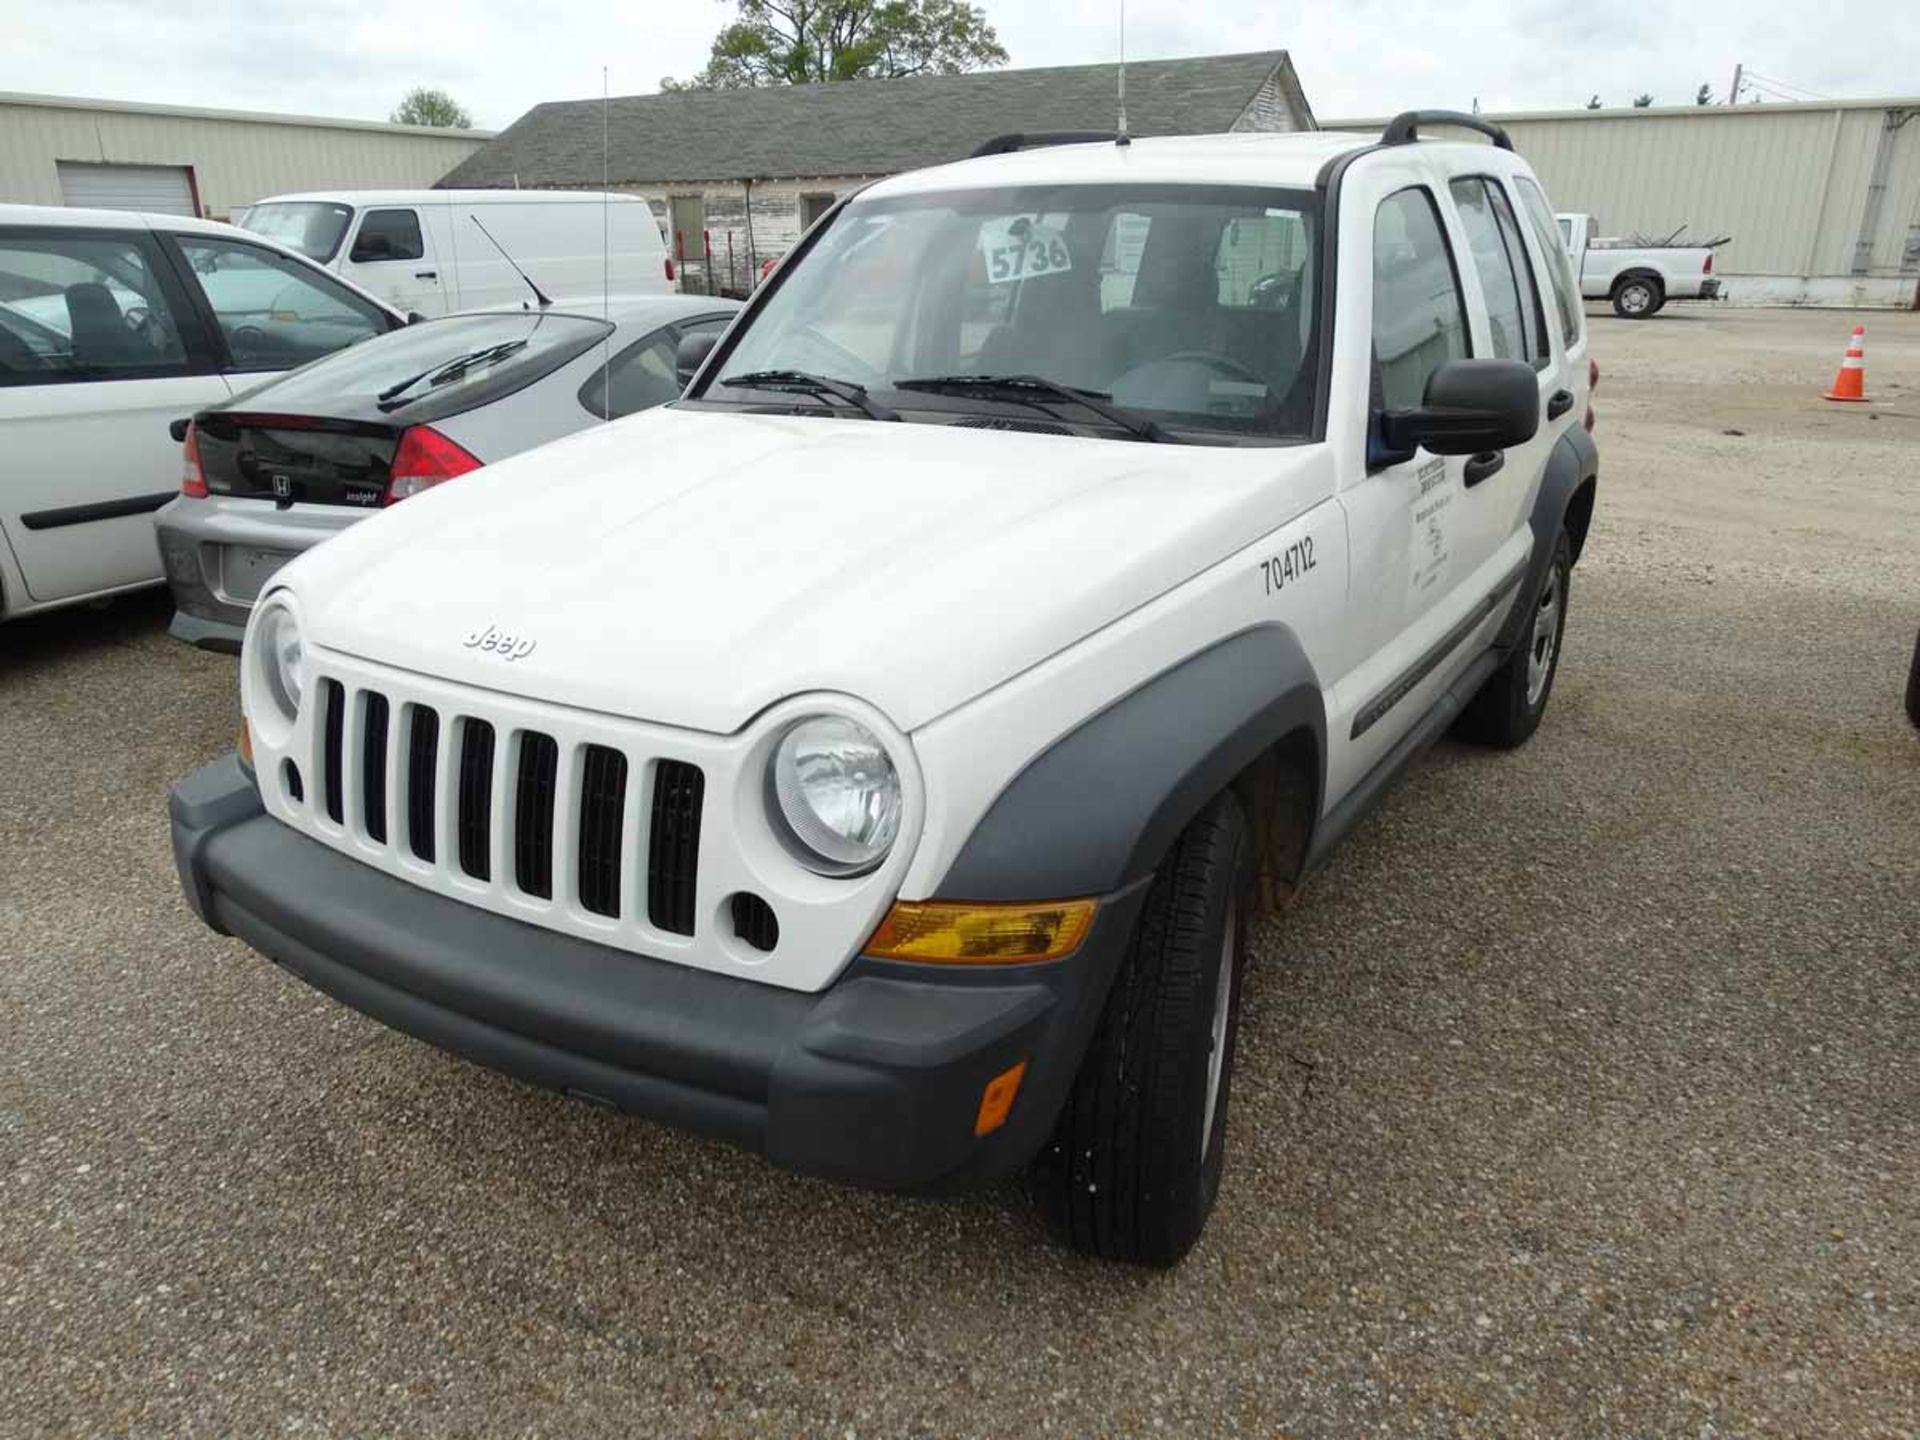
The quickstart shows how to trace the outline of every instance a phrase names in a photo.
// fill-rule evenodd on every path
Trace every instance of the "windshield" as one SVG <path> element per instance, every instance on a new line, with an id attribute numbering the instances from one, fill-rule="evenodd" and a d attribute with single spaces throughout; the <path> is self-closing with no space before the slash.
<path id="1" fill-rule="evenodd" d="M 1312 193 L 1237 187 L 1067 185 L 906 196 L 851 203 L 768 299 L 701 400 L 727 404 L 800 405 L 793 395 L 726 382 L 769 372 L 792 372 L 860 385 L 910 421 L 1046 407 L 1054 419 L 1106 430 L 1098 415 L 1030 387 L 1021 397 L 982 387 L 925 387 L 914 382 L 957 377 L 1030 377 L 1083 389 L 1191 439 L 1305 439 L 1314 412 L 1318 210 Z"/>
<path id="2" fill-rule="evenodd" d="M 408 398 L 440 397 L 483 380 L 500 381 L 505 370 L 531 369 L 542 375 L 579 355 L 613 330 L 605 320 L 566 314 L 517 311 L 452 317 L 415 324 L 331 355 L 274 383 L 274 403 L 300 407 L 374 401 L 403 385 Z"/>
<path id="3" fill-rule="evenodd" d="M 337 251 L 354 213 L 352 207 L 340 203 L 302 201 L 265 203 L 250 207 L 236 223 L 243 228 L 287 246 L 320 263 L 329 262 Z"/>

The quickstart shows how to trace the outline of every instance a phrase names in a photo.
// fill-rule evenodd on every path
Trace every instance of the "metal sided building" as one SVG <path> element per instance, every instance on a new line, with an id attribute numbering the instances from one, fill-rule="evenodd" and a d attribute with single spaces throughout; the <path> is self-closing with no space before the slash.
<path id="1" fill-rule="evenodd" d="M 488 141 L 492 132 L 406 126 L 377 122 L 128 103 L 0 92 L 0 202 L 127 209 L 227 219 L 232 210 L 277 193 L 322 189 L 425 188 Z"/>
<path id="2" fill-rule="evenodd" d="M 1492 114 L 1540 175 L 1559 210 L 1594 214 L 1602 236 L 1665 236 L 1685 226 L 1682 243 L 1732 236 L 1715 257 L 1731 303 L 1920 308 L 1920 97 L 1887 99 Z M 1329 128 L 1373 129 L 1375 121 L 1328 122 Z"/>
<path id="3" fill-rule="evenodd" d="M 741 292 L 750 287 L 759 261 L 780 255 L 839 197 L 881 176 L 963 158 L 980 142 L 1011 131 L 1112 131 L 1117 119 L 1118 66 L 1102 64 L 716 91 L 695 91 L 540 104 L 442 179 L 444 187 L 601 188 L 602 181 L 648 199 L 680 264 L 683 289 Z M 1141 136 L 1314 129 L 1314 117 L 1285 51 L 1129 63 L 1125 76 L 1129 130 Z"/>

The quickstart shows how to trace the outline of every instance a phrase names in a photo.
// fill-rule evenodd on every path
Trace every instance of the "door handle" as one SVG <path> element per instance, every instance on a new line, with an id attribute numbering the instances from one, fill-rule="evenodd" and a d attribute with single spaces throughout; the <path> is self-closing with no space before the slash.
<path id="1" fill-rule="evenodd" d="M 1504 451 L 1488 451 L 1472 456 L 1466 463 L 1463 470 L 1464 485 L 1470 488 L 1498 472 L 1504 467 Z"/>
<path id="2" fill-rule="evenodd" d="M 425 280 L 437 279 L 437 270 L 427 270 L 414 273 L 414 278 Z M 1568 398 L 1568 405 L 1572 404 L 1570 395 Z"/>
<path id="3" fill-rule="evenodd" d="M 1548 420 L 1553 420 L 1566 413 L 1573 407 L 1574 399 L 1570 392 L 1563 389 L 1552 395 L 1547 403 L 1546 416 Z"/>

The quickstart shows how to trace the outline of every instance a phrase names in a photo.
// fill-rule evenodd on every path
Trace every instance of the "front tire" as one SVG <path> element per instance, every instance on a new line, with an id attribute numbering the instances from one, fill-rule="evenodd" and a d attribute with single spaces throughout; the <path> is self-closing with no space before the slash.
<path id="1" fill-rule="evenodd" d="M 1659 311 L 1664 303 L 1663 287 L 1657 281 L 1643 277 L 1632 277 L 1616 285 L 1611 298 L 1614 311 L 1620 318 L 1635 320 L 1647 319 Z"/>
<path id="2" fill-rule="evenodd" d="M 1238 799 L 1226 792 L 1185 829 L 1156 875 L 1100 1020 L 1049 1143 L 1034 1166 L 1035 1187 L 1056 1228 L 1071 1248 L 1100 1257 L 1162 1267 L 1176 1264 L 1198 1239 L 1214 1206 L 1223 1170 L 1226 1124 L 1236 1040 L 1253 868 L 1249 825 Z"/>
<path id="3" fill-rule="evenodd" d="M 1570 591 L 1572 552 L 1570 539 L 1564 528 L 1558 534 L 1549 564 L 1521 639 L 1503 665 L 1490 676 L 1463 711 L 1454 728 L 1457 736 L 1474 743 L 1502 749 L 1516 748 L 1533 735 L 1547 706 L 1559 662 Z"/>

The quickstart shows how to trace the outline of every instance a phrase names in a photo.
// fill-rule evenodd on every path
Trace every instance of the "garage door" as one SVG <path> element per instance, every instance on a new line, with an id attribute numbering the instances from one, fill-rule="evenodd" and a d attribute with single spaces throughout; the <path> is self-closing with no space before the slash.
<path id="1" fill-rule="evenodd" d="M 192 216 L 196 214 L 189 167 L 173 166 L 127 165 L 59 161 L 56 166 L 66 205 L 77 207 L 125 210 Z"/>

